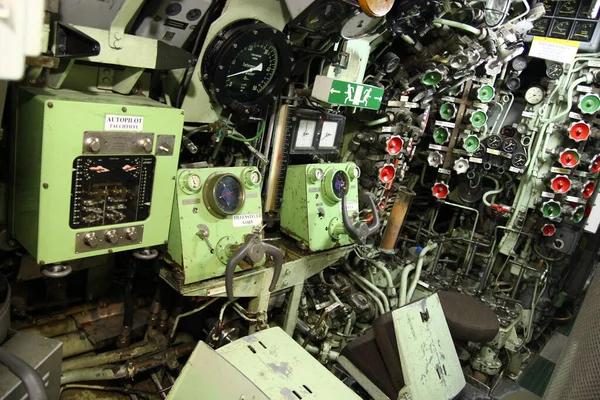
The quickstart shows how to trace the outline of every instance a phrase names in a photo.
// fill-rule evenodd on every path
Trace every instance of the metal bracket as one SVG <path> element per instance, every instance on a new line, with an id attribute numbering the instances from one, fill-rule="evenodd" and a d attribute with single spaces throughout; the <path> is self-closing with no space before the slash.
<path id="1" fill-rule="evenodd" d="M 126 0 L 111 23 L 109 34 L 109 46 L 115 49 L 123 49 L 123 39 L 125 34 L 125 30 L 144 2 L 144 0 Z"/>

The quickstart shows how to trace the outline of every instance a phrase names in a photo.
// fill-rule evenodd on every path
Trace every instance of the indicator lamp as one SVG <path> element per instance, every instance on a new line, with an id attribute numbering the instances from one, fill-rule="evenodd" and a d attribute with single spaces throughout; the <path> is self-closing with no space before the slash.
<path id="1" fill-rule="evenodd" d="M 556 228 L 554 224 L 545 224 L 542 228 L 541 230 L 543 235 L 547 237 L 549 237 L 553 236 L 556 232 Z"/>
<path id="2" fill-rule="evenodd" d="M 489 85 L 483 85 L 477 89 L 477 99 L 485 103 L 489 102 L 494 99 L 495 94 L 495 90 L 493 86 Z"/>
<path id="3" fill-rule="evenodd" d="M 380 168 L 379 171 L 379 181 L 383 183 L 388 183 L 394 180 L 394 179 L 396 175 L 396 170 L 393 164 L 387 164 Z"/>
<path id="4" fill-rule="evenodd" d="M 542 204 L 542 213 L 545 218 L 547 218 L 552 219 L 557 218 L 561 215 L 562 209 L 560 203 L 554 200 L 550 200 Z"/>
<path id="5" fill-rule="evenodd" d="M 386 150 L 388 154 L 394 156 L 399 154 L 402 150 L 404 146 L 404 142 L 402 138 L 399 136 L 393 136 L 387 141 L 386 146 Z"/>
<path id="6" fill-rule="evenodd" d="M 577 223 L 579 223 L 584 219 L 585 215 L 585 207 L 581 205 L 574 208 L 571 214 L 571 218 L 572 222 Z"/>
<path id="7" fill-rule="evenodd" d="M 578 121 L 580 122 L 575 122 L 570 125 L 569 130 L 569 137 L 575 141 L 579 142 L 587 140 L 590 134 L 591 130 L 590 125 L 583 121 Z"/>
<path id="8" fill-rule="evenodd" d="M 421 83 L 427 86 L 434 86 L 438 84 L 443 79 L 443 75 L 440 71 L 436 70 L 430 70 L 425 73 L 421 78 Z"/>
<path id="9" fill-rule="evenodd" d="M 444 199 L 448 196 L 449 192 L 449 187 L 447 184 L 440 182 L 436 182 L 432 188 L 432 195 L 438 199 Z"/>
<path id="10" fill-rule="evenodd" d="M 437 127 L 434 129 L 433 136 L 434 142 L 437 144 L 444 144 L 448 142 L 450 135 L 450 134 L 447 128 L 441 127 Z"/>
<path id="11" fill-rule="evenodd" d="M 456 108 L 453 104 L 449 103 L 445 103 L 441 105 L 439 112 L 442 119 L 446 120 L 450 120 L 454 118 L 456 114 Z"/>
<path id="12" fill-rule="evenodd" d="M 576 149 L 568 148 L 561 152 L 559 156 L 559 161 L 562 166 L 566 168 L 572 168 L 578 165 L 580 161 L 580 157 L 579 153 Z"/>
<path id="13" fill-rule="evenodd" d="M 427 161 L 428 161 L 428 165 L 435 168 L 439 167 L 444 161 L 444 157 L 441 153 L 437 151 L 433 151 L 428 154 Z"/>
<path id="14" fill-rule="evenodd" d="M 467 159 L 461 157 L 457 160 L 455 160 L 453 168 L 459 175 L 467 172 L 469 168 L 469 163 Z"/>
<path id="15" fill-rule="evenodd" d="M 595 191 L 595 183 L 592 181 L 587 181 L 583 186 L 582 193 L 583 199 L 587 199 L 591 198 Z"/>
<path id="16" fill-rule="evenodd" d="M 592 160 L 590 166 L 590 172 L 595 173 L 599 172 L 600 170 L 600 155 L 596 155 Z"/>
<path id="17" fill-rule="evenodd" d="M 478 110 L 474 112 L 473 112 L 470 117 L 470 121 L 472 125 L 473 126 L 477 128 L 483 127 L 486 124 L 487 120 L 487 115 L 484 111 Z"/>
<path id="18" fill-rule="evenodd" d="M 593 93 L 588 93 L 581 98 L 579 102 L 579 108 L 583 114 L 595 114 L 600 108 L 600 95 Z"/>
<path id="19" fill-rule="evenodd" d="M 480 141 L 478 137 L 474 135 L 469 135 L 464 139 L 463 144 L 463 148 L 468 152 L 472 153 L 474 152 L 478 149 L 480 145 Z"/>
<path id="20" fill-rule="evenodd" d="M 571 188 L 571 182 L 569 178 L 565 175 L 559 175 L 557 176 L 551 180 L 551 187 L 554 192 L 560 194 L 564 194 L 568 192 Z"/>
<path id="21" fill-rule="evenodd" d="M 324 179 L 324 170 L 320 168 L 312 167 L 309 171 L 309 179 L 311 183 L 315 183 Z"/>

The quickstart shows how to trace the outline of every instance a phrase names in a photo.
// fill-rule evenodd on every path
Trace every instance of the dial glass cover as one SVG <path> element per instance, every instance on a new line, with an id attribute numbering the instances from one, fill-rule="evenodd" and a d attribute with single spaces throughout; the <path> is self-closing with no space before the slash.
<path id="1" fill-rule="evenodd" d="M 535 86 L 528 89 L 525 94 L 525 100 L 529 103 L 534 105 L 538 104 L 543 100 L 544 96 L 544 92 L 542 88 L 540 87 Z"/>
<path id="2" fill-rule="evenodd" d="M 574 29 L 572 34 L 571 39 L 584 42 L 589 42 L 591 41 L 595 31 L 597 23 L 596 22 L 580 21 L 576 21 Z"/>
<path id="3" fill-rule="evenodd" d="M 325 121 L 323 125 L 319 143 L 319 148 L 330 148 L 334 147 L 338 129 L 338 121 Z"/>
<path id="4" fill-rule="evenodd" d="M 303 119 L 299 122 L 296 138 L 295 147 L 298 148 L 312 148 L 317 127 L 317 121 L 313 120 Z"/>
<path id="5" fill-rule="evenodd" d="M 201 180 L 199 176 L 195 174 L 191 174 L 187 179 L 187 185 L 190 190 L 194 190 L 195 191 L 200 189 L 201 184 Z"/>
<path id="6" fill-rule="evenodd" d="M 220 178 L 216 184 L 214 189 L 215 201 L 220 211 L 228 215 L 236 213 L 241 208 L 243 201 L 243 192 L 241 184 L 237 179 L 231 176 L 225 176 Z"/>
<path id="7" fill-rule="evenodd" d="M 332 186 L 335 196 L 341 199 L 343 194 L 347 193 L 348 187 L 348 179 L 346 173 L 339 171 L 334 174 L 332 182 Z"/>
<path id="8" fill-rule="evenodd" d="M 563 20 L 557 19 L 553 21 L 553 25 L 551 30 L 549 36 L 554 38 L 567 39 L 569 35 L 571 28 L 574 22 L 570 20 Z"/>
<path id="9" fill-rule="evenodd" d="M 266 40 L 262 40 L 251 44 L 241 49 L 230 65 L 226 81 L 226 86 L 232 94 L 233 98 L 241 102 L 245 102 L 253 100 L 260 96 L 261 93 L 267 89 L 275 77 L 279 61 L 279 57 L 277 49 L 274 44 Z"/>
<path id="10" fill-rule="evenodd" d="M 373 18 L 369 16 L 364 13 L 361 13 L 356 15 L 347 21 L 342 28 L 341 33 L 342 37 L 349 39 L 354 39 L 364 37 L 369 35 L 376 31 L 379 26 L 381 26 L 384 21 L 384 18 Z"/>
<path id="11" fill-rule="evenodd" d="M 335 26 L 344 15 L 344 8 L 338 1 L 331 1 L 323 4 L 310 13 L 305 22 L 306 27 L 312 30 L 326 30 Z"/>

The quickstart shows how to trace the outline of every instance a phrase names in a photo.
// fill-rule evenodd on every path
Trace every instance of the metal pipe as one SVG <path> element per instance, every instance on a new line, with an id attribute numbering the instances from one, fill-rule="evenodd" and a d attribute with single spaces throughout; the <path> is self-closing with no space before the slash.
<path id="1" fill-rule="evenodd" d="M 411 301 L 410 300 L 414 294 L 417 285 L 421 275 L 422 268 L 424 263 L 425 257 L 427 253 L 437 248 L 439 244 L 434 242 L 425 246 L 419 254 L 416 266 L 416 270 L 415 275 L 407 293 L 406 297 L 407 301 Z"/>
<path id="2" fill-rule="evenodd" d="M 410 264 L 405 266 L 402 272 L 401 279 L 401 281 L 399 293 L 399 307 L 401 307 L 407 303 L 406 299 L 407 295 L 407 287 L 408 277 L 411 271 L 415 270 L 415 264 Z"/>
<path id="3" fill-rule="evenodd" d="M 385 266 L 383 262 L 379 262 L 374 260 L 368 260 L 371 265 L 377 269 L 382 272 L 386 279 L 387 285 L 388 288 L 392 288 L 394 287 L 393 280 L 391 273 Z"/>
<path id="4" fill-rule="evenodd" d="M 179 321 L 183 318 L 201 311 L 213 303 L 220 299 L 220 298 L 217 297 L 207 301 L 197 308 L 192 310 L 185 313 L 180 313 L 175 319 L 171 332 L 170 336 L 170 340 L 172 340 L 175 335 L 178 325 Z"/>
<path id="5" fill-rule="evenodd" d="M 50 338 L 58 336 L 63 335 L 77 331 L 78 327 L 74 319 L 70 316 L 65 318 L 51 322 L 46 324 L 29 327 L 19 331 L 35 334 L 41 336 Z"/>
<path id="6" fill-rule="evenodd" d="M 167 394 L 164 392 L 164 388 L 161 383 L 159 378 L 157 377 L 156 373 L 154 373 L 150 375 L 150 376 L 161 397 L 161 398 L 165 399 L 167 398 Z"/>
<path id="7" fill-rule="evenodd" d="M 132 359 L 161 350 L 167 345 L 165 338 L 161 334 L 149 341 L 134 345 L 127 348 L 103 353 L 99 354 L 87 355 L 63 361 L 62 366 L 62 371 L 93 367 L 108 364 L 112 364 L 127 360 Z M 188 334 L 178 334 L 173 344 L 189 343 L 193 341 L 193 337 Z"/>
<path id="8" fill-rule="evenodd" d="M 416 194 L 415 192 L 407 188 L 400 188 L 389 217 L 385 231 L 378 250 L 388 254 L 394 254 L 397 240 L 405 220 L 412 201 Z"/>
<path id="9" fill-rule="evenodd" d="M 361 282 L 378 296 L 382 300 L 383 304 L 384 312 L 389 312 L 390 308 L 389 301 L 386 295 L 378 288 L 373 284 L 363 277 L 354 271 L 348 270 L 351 276 L 355 281 L 359 281 Z"/>
<path id="10" fill-rule="evenodd" d="M 379 298 L 368 289 L 366 285 L 365 285 L 359 280 L 355 280 L 355 283 L 363 290 L 365 294 L 372 298 L 375 302 L 378 308 L 380 315 L 384 315 L 385 311 L 383 304 Z"/>
<path id="11" fill-rule="evenodd" d="M 136 374 L 147 371 L 151 369 L 165 365 L 174 359 L 189 355 L 194 349 L 197 343 L 190 343 L 167 349 L 150 357 L 144 357 L 141 359 L 130 361 L 121 365 L 106 366 L 80 369 L 67 371 L 63 372 L 61 378 L 61 385 L 82 381 L 92 381 L 113 380 L 125 378 L 133 378 Z"/>
<path id="12" fill-rule="evenodd" d="M 95 350 L 94 346 L 84 333 L 80 332 L 75 332 L 53 338 L 63 343 L 62 349 L 63 353 L 63 359 L 77 355 L 83 354 Z"/>

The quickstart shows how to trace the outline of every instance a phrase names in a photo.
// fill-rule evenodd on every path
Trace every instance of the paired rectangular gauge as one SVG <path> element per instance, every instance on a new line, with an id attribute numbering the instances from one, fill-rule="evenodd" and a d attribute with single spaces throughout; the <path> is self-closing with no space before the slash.
<path id="1" fill-rule="evenodd" d="M 536 36 L 552 37 L 552 38 L 573 40 L 585 43 L 589 43 L 593 48 L 597 45 L 600 34 L 598 19 L 592 15 L 592 0 L 566 1 L 556 2 L 558 1 L 544 0 L 544 4 L 546 9 L 546 16 L 536 21 L 529 35 Z M 582 50 L 594 50 L 592 49 L 585 49 L 586 46 L 582 45 Z"/>
<path id="2" fill-rule="evenodd" d="M 339 152 L 341 147 L 341 141 L 345 124 L 345 117 L 341 115 L 327 113 L 325 114 L 319 111 L 304 109 L 298 109 L 290 115 L 291 123 L 289 127 L 291 131 L 290 154 L 334 154 Z"/>

